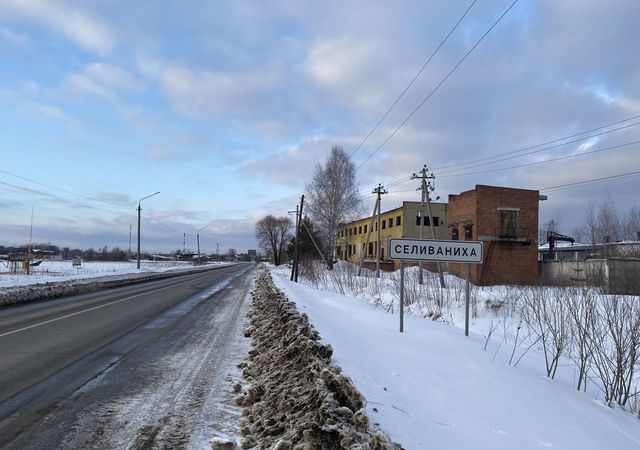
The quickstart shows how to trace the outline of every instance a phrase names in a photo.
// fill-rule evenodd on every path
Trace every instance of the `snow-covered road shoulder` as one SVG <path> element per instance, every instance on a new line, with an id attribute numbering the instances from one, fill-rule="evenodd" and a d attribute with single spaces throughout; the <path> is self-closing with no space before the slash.
<path id="1" fill-rule="evenodd" d="M 67 272 L 61 271 L 54 275 L 43 271 L 37 272 L 33 275 L 5 275 L 0 280 L 0 307 L 21 304 L 67 296 L 84 294 L 131 284 L 168 278 L 226 266 L 227 264 L 208 265 L 204 266 L 181 265 L 154 265 L 147 263 L 142 271 L 136 271 L 135 265 L 127 263 L 85 263 L 85 267 L 98 266 L 98 270 L 85 270 L 81 273 L 75 274 L 67 268 Z"/>
<path id="2" fill-rule="evenodd" d="M 244 437 L 243 448 L 312 449 L 360 449 L 389 450 L 401 448 L 391 442 L 385 434 L 378 430 L 372 430 L 366 413 L 363 408 L 364 399 L 348 378 L 341 373 L 341 369 L 331 363 L 332 346 L 320 344 L 320 337 L 310 324 L 306 315 L 301 315 L 282 293 L 276 289 L 269 273 L 265 270 L 257 278 L 250 315 L 251 325 L 246 331 L 246 335 L 251 337 L 252 349 L 249 353 L 249 362 L 243 365 L 243 374 L 250 386 L 237 400 L 245 409 L 246 423 L 242 430 Z"/>
<path id="3" fill-rule="evenodd" d="M 640 420 L 627 412 L 611 408 L 567 386 L 551 381 L 527 365 L 515 368 L 499 362 L 502 358 L 492 359 L 493 352 L 483 351 L 484 337 L 474 334 L 465 338 L 463 331 L 448 325 L 417 317 L 405 317 L 405 333 L 398 331 L 398 317 L 376 308 L 365 301 L 317 290 L 307 286 L 290 282 L 286 273 L 272 269 L 274 282 L 309 320 L 322 336 L 322 343 L 332 345 L 334 360 L 352 380 L 366 399 L 366 410 L 372 422 L 379 423 L 394 441 L 400 442 L 408 449 L 430 448 L 441 449 L 537 449 L 544 447 L 563 449 L 640 449 Z"/>

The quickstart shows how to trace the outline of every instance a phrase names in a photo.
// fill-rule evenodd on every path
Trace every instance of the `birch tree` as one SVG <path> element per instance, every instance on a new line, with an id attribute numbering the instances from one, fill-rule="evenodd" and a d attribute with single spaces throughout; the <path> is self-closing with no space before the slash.
<path id="1" fill-rule="evenodd" d="M 307 210 L 314 223 L 318 225 L 318 230 L 322 240 L 323 251 L 326 255 L 328 261 L 332 261 L 337 238 L 337 230 L 340 223 L 347 222 L 356 218 L 361 211 L 361 200 L 356 186 L 355 175 L 355 167 L 342 147 L 334 146 L 331 150 L 330 156 L 324 165 L 317 164 L 312 180 L 306 186 L 308 203 Z"/>

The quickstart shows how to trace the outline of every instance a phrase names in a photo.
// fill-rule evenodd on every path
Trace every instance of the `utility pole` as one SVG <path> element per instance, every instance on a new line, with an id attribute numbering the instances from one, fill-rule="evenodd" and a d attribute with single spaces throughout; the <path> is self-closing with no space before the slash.
<path id="1" fill-rule="evenodd" d="M 201 265 L 200 245 L 199 238 L 199 232 L 208 227 L 208 225 L 206 225 L 198 230 L 197 231 L 197 239 L 198 257 L 198 265 Z"/>
<path id="2" fill-rule="evenodd" d="M 377 194 L 378 215 L 377 218 L 377 235 L 376 258 L 376 278 L 380 278 L 380 258 L 381 236 L 381 195 L 388 193 L 379 182 L 377 187 L 372 191 L 373 194 Z"/>
<path id="3" fill-rule="evenodd" d="M 424 219 L 425 215 L 424 213 L 426 190 L 427 192 L 426 171 L 426 164 L 422 170 L 420 176 L 415 173 L 411 176 L 411 180 L 421 178 L 421 203 L 419 215 L 420 220 L 419 227 L 419 238 L 423 240 L 423 231 Z M 423 264 L 422 261 L 419 261 L 419 283 L 420 285 L 424 284 Z M 430 222 L 432 222 L 432 218 L 430 218 Z"/>
<path id="4" fill-rule="evenodd" d="M 291 269 L 290 281 L 293 281 L 296 269 L 296 265 L 298 254 L 299 227 L 299 205 L 296 205 L 295 216 L 295 229 L 296 227 L 294 242 L 294 252 L 293 261 Z M 289 211 L 290 215 L 293 211 Z"/>
<path id="5" fill-rule="evenodd" d="M 141 233 L 141 201 L 156 195 L 160 193 L 158 190 L 157 192 L 142 198 L 139 200 L 139 204 L 137 210 L 138 214 L 137 233 L 137 269 L 140 269 L 140 263 L 141 255 L 140 251 Z"/>
<path id="6" fill-rule="evenodd" d="M 421 179 L 421 199 L 420 224 L 419 228 L 421 240 L 423 237 L 424 211 L 425 203 L 427 207 L 431 234 L 431 239 L 436 239 L 435 231 L 435 227 L 430 200 L 429 192 L 433 192 L 434 188 L 430 181 L 426 181 L 436 179 L 433 174 L 427 175 L 428 170 L 425 164 L 419 174 L 414 173 L 410 179 Z M 436 262 L 437 266 L 441 288 L 445 288 L 444 277 L 440 262 Z M 419 284 L 423 284 L 423 277 L 422 262 L 419 262 Z"/>
<path id="7" fill-rule="evenodd" d="M 300 252 L 299 247 L 299 234 L 300 228 L 304 225 L 303 222 L 304 193 L 301 197 L 298 220 L 298 227 L 296 231 L 297 237 L 296 237 L 295 260 L 295 267 L 294 282 L 298 283 L 299 263 Z M 310 237 L 312 235 L 309 233 Z"/>
<path id="8" fill-rule="evenodd" d="M 293 266 L 292 264 L 291 280 L 297 283 L 298 279 L 299 263 L 299 251 L 300 231 L 302 224 L 301 225 L 304 202 L 304 194 L 301 197 L 300 205 L 296 205 L 296 227 Z"/>
<path id="9" fill-rule="evenodd" d="M 219 243 L 216 243 L 216 257 L 218 262 L 220 262 L 219 251 Z"/>
<path id="10" fill-rule="evenodd" d="M 373 227 L 376 216 L 378 210 L 380 205 L 379 203 L 379 199 L 377 199 L 374 208 L 370 223 L 368 229 L 367 237 L 365 243 L 365 248 L 363 256 L 361 260 L 357 275 L 360 277 L 365 257 L 365 256 L 369 254 L 368 250 L 368 246 L 370 241 L 370 237 L 373 231 Z"/>
<path id="11" fill-rule="evenodd" d="M 132 230 L 132 224 L 130 224 L 129 237 L 128 254 L 128 259 L 130 262 L 131 258 L 131 248 Z"/>
<path id="12" fill-rule="evenodd" d="M 186 253 L 186 232 L 183 232 L 183 250 L 182 255 L 184 258 L 184 254 Z"/>

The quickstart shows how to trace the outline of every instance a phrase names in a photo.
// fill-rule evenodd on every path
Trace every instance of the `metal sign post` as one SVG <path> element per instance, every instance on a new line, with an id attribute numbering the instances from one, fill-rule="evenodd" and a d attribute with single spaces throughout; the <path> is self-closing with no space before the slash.
<path id="1" fill-rule="evenodd" d="M 470 277 L 471 273 L 471 264 L 483 263 L 483 243 L 479 241 L 459 241 L 424 239 L 390 238 L 388 246 L 390 259 L 400 261 L 400 332 L 403 332 L 404 294 L 404 269 L 405 261 L 425 261 L 443 262 L 466 263 L 466 287 L 465 292 L 466 296 L 465 309 L 465 335 L 468 336 L 469 332 Z"/>
<path id="2" fill-rule="evenodd" d="M 469 336 L 469 320 L 470 298 L 470 286 L 471 264 L 467 262 L 466 267 L 466 275 L 465 298 L 465 336 Z"/>
<path id="3" fill-rule="evenodd" d="M 400 321 L 400 332 L 403 333 L 403 326 L 404 304 L 404 270 L 405 264 L 404 260 L 400 260 L 400 305 L 399 309 Z"/>

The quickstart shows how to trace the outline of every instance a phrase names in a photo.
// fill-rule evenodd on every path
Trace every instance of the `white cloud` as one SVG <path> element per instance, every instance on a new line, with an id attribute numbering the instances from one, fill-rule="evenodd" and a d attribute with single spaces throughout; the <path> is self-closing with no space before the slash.
<path id="1" fill-rule="evenodd" d="M 45 0 L 0 0 L 1 15 L 11 15 L 46 26 L 64 35 L 86 50 L 100 54 L 107 54 L 113 49 L 116 43 L 115 34 L 106 22 L 91 14 L 61 2 L 53 2 Z"/>
<path id="2" fill-rule="evenodd" d="M 267 68 L 260 68 L 232 73 L 205 70 L 199 71 L 194 71 L 181 65 L 154 60 L 146 60 L 139 63 L 139 68 L 142 73 L 159 83 L 164 94 L 175 109 L 188 116 L 206 116 L 211 114 L 230 113 L 251 113 L 251 108 L 256 106 L 267 95 L 271 95 L 277 81 L 272 71 Z"/>
<path id="3" fill-rule="evenodd" d="M 65 82 L 68 87 L 75 92 L 95 95 L 112 100 L 116 98 L 118 91 L 139 91 L 143 88 L 142 83 L 133 78 L 130 73 L 118 66 L 102 62 L 100 63 L 92 63 L 85 66 L 81 72 L 68 74 L 65 78 Z"/>
<path id="4" fill-rule="evenodd" d="M 29 45 L 31 41 L 27 35 L 20 33 L 14 31 L 6 27 L 0 27 L 0 37 L 9 42 L 15 45 L 20 46 L 24 46 Z"/>
<path id="5" fill-rule="evenodd" d="M 17 112 L 30 115 L 35 115 L 63 122 L 70 126 L 75 122 L 73 118 L 60 108 L 56 106 L 44 103 L 29 101 L 19 103 L 16 107 Z"/>

